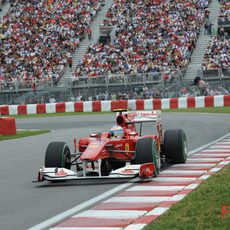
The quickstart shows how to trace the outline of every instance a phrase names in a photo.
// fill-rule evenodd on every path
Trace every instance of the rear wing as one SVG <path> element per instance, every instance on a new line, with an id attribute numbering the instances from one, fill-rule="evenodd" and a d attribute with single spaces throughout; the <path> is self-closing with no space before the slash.
<path id="1" fill-rule="evenodd" d="M 155 123 L 160 124 L 161 122 L 161 111 L 159 110 L 153 110 L 149 111 L 122 111 L 122 115 L 125 115 L 130 122 L 131 123 L 135 123 L 150 122 L 157 122 Z M 121 112 L 119 111 L 120 112 L 116 115 L 120 115 Z M 125 122 L 128 123 L 130 123 L 129 122 Z"/>

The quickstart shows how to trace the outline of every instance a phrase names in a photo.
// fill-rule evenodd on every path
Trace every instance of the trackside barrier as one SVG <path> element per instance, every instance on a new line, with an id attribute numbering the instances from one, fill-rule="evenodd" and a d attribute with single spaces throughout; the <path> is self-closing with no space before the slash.
<path id="1" fill-rule="evenodd" d="M 8 105 L 0 106 L 0 113 L 2 116 L 11 115 L 23 115 L 32 114 L 53 113 L 76 112 L 108 112 L 117 109 L 141 110 L 166 109 L 189 108 L 194 108 L 217 107 L 230 106 L 230 95 L 219 95 L 217 96 L 186 97 L 180 98 L 154 99 L 150 99 L 144 100 L 145 99 L 129 100 L 107 101 L 90 101 L 70 102 L 39 104 L 15 105 Z"/>
<path id="2" fill-rule="evenodd" d="M 13 117 L 0 117 L 0 135 L 15 135 L 16 133 L 16 125 L 15 118 Z"/>

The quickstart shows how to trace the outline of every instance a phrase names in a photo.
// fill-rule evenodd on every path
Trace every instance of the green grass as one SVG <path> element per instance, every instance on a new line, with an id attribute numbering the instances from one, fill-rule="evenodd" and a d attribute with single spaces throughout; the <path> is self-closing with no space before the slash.
<path id="1" fill-rule="evenodd" d="M 17 134 L 15 135 L 7 135 L 1 136 L 0 134 L 0 141 L 12 139 L 21 138 L 31 136 L 38 135 L 50 132 L 50 130 L 27 130 L 23 131 L 17 131 Z"/>
<path id="2" fill-rule="evenodd" d="M 221 113 L 230 114 L 230 106 L 225 106 L 227 107 L 215 107 L 199 108 L 194 108 L 178 109 L 167 109 L 161 111 L 163 112 L 190 112 L 207 113 Z"/>
<path id="3" fill-rule="evenodd" d="M 230 213 L 226 214 L 225 218 L 222 220 L 221 211 L 221 205 L 230 205 L 230 166 L 226 166 L 224 169 L 217 173 L 212 176 L 200 185 L 198 188 L 188 195 L 181 201 L 175 205 L 171 207 L 168 211 L 157 219 L 151 224 L 144 228 L 146 230 L 194 230 L 217 230 L 221 229 L 225 230 L 230 229 Z"/>
<path id="4" fill-rule="evenodd" d="M 80 116 L 85 115 L 106 114 L 113 114 L 113 112 L 68 112 L 64 113 L 54 113 L 38 114 L 21 115 L 11 115 L 7 117 L 25 118 L 42 117 L 46 117 L 63 116 Z M 6 117 L 8 116 L 3 116 Z"/>

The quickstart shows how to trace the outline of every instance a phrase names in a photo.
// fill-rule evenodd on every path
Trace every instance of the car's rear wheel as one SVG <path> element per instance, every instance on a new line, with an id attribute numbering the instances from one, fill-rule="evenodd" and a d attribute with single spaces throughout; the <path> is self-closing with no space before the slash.
<path id="1" fill-rule="evenodd" d="M 185 163 L 187 159 L 187 151 L 188 153 L 187 144 L 187 140 L 185 132 L 181 129 L 177 129 L 179 130 L 166 130 L 164 134 L 164 147 L 163 145 L 164 152 L 166 159 L 168 159 L 173 163 Z"/>
<path id="2" fill-rule="evenodd" d="M 160 172 L 161 162 L 160 154 L 157 148 L 155 140 L 151 138 L 142 138 L 137 141 L 136 145 L 135 158 L 134 163 L 136 164 L 140 164 L 149 163 L 153 162 L 155 167 L 154 174 L 154 176 L 158 176 L 159 172 Z"/>
<path id="3" fill-rule="evenodd" d="M 51 142 L 48 146 L 46 150 L 45 157 L 45 167 L 52 167 L 65 168 L 70 169 L 71 167 L 70 149 L 69 148 L 67 144 L 63 142 Z"/>

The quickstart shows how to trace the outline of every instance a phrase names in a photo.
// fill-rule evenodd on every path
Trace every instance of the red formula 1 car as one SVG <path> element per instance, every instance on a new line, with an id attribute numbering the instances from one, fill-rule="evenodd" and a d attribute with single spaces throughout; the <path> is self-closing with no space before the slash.
<path id="1" fill-rule="evenodd" d="M 50 181 L 59 181 L 74 180 L 92 178 L 130 178 L 138 176 L 141 178 L 148 178 L 159 175 L 161 169 L 165 164 L 172 163 L 185 163 L 187 156 L 187 142 L 185 133 L 182 129 L 170 130 L 166 130 L 163 136 L 162 128 L 161 115 L 161 111 L 133 111 L 119 110 L 116 119 L 117 125 L 112 127 L 110 131 L 106 132 L 90 134 L 90 136 L 79 139 L 78 144 L 75 138 L 74 142 L 75 150 L 73 154 L 65 142 L 51 142 L 46 149 L 45 158 L 45 167 L 41 167 L 38 173 L 38 181 L 41 182 L 45 180 Z M 148 122 L 148 127 L 154 130 L 153 122 L 156 126 L 156 134 L 146 135 L 142 135 L 142 124 Z M 136 127 L 139 122 L 140 129 L 138 133 Z"/>

